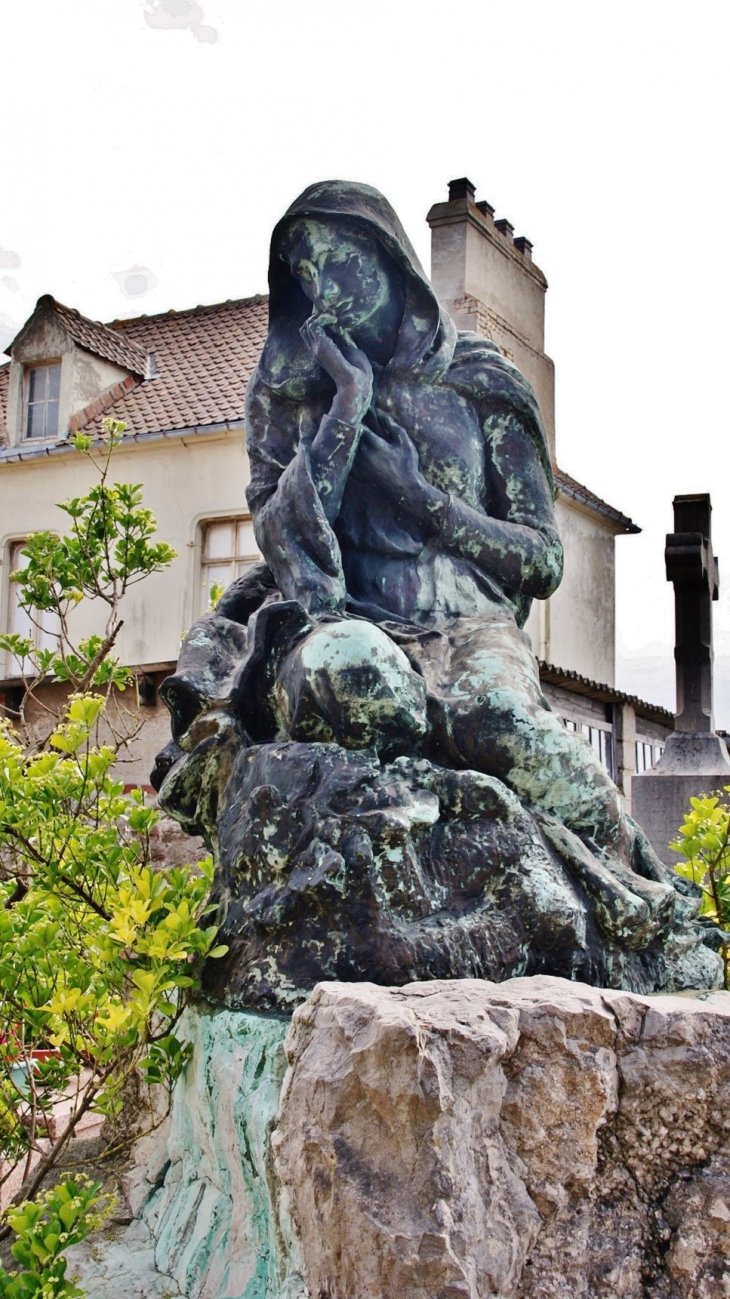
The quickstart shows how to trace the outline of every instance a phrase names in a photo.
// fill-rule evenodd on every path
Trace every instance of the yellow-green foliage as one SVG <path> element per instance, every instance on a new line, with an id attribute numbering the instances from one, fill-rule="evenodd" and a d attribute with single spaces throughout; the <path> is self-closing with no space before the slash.
<path id="1" fill-rule="evenodd" d="M 698 886 L 701 893 L 700 913 L 713 921 L 722 930 L 730 930 L 730 804 L 718 796 L 690 798 L 691 808 L 679 830 L 677 840 L 670 845 L 673 850 L 682 854 L 686 860 L 674 866 L 677 873 Z M 730 943 L 724 943 L 720 949 L 725 963 L 726 986 L 730 986 L 728 979 L 730 963 Z M 724 794 L 730 794 L 730 784 L 724 788 Z"/>
<path id="2" fill-rule="evenodd" d="M 142 791 L 126 794 L 111 772 L 115 750 L 91 745 L 88 739 L 98 711 L 98 699 L 74 699 L 67 720 L 52 734 L 50 751 L 28 756 L 6 723 L 0 724 L 0 842 L 5 850 L 7 878 L 0 882 L 0 1139 L 5 1160 L 19 1160 L 48 1127 L 54 1100 L 83 1075 L 76 1108 L 97 1110 L 113 1121 L 121 1106 L 121 1092 L 132 1068 L 151 1069 L 150 1080 L 171 1083 L 184 1062 L 184 1050 L 170 1050 L 168 1040 L 205 956 L 221 953 L 215 946 L 216 925 L 204 925 L 213 864 L 209 858 L 193 869 L 151 869 L 150 837 L 159 814 L 145 805 Z M 55 1048 L 56 1055 L 31 1065 L 31 1051 Z"/>
<path id="3" fill-rule="evenodd" d="M 15 1255 L 26 1271 L 14 1280 L 0 1276 L 0 1295 L 70 1296 L 81 1293 L 66 1282 L 62 1247 L 91 1230 L 99 1189 L 67 1182 L 37 1200 L 45 1175 L 57 1164 L 84 1113 L 102 1113 L 112 1131 L 121 1113 L 127 1080 L 138 1070 L 146 1081 L 171 1088 L 188 1056 L 174 1029 L 206 958 L 226 950 L 215 946 L 216 925 L 207 922 L 212 860 L 181 869 L 152 869 L 151 839 L 158 816 L 141 791 L 126 793 L 113 768 L 121 750 L 128 754 L 140 724 L 138 708 L 120 708 L 118 695 L 133 683 L 132 674 L 113 657 L 112 648 L 122 623 L 120 605 L 129 586 L 168 565 L 175 555 L 169 546 L 153 541 L 156 525 L 135 484 L 109 483 L 111 456 L 125 426 L 108 421 L 101 444 L 79 434 L 74 445 L 94 463 L 100 481 L 84 495 L 61 506 L 72 522 L 67 535 L 34 534 L 24 548 L 27 567 L 15 575 L 20 602 L 34 622 L 50 611 L 58 629 L 55 647 L 38 649 L 30 637 L 0 636 L 0 650 L 15 656 L 23 685 L 15 715 L 0 721 L 0 1185 L 21 1165 L 25 1203 L 6 1217 L 0 1236 L 16 1231 Z M 74 643 L 73 608 L 86 598 L 103 608 L 102 633 Z M 38 697 L 38 686 L 51 681 L 63 686 L 57 713 Z M 68 1100 L 61 1120 L 58 1101 Z"/>
<path id="4" fill-rule="evenodd" d="M 11 1252 L 20 1265 L 19 1270 L 9 1273 L 0 1267 L 0 1294 L 6 1299 L 27 1299 L 30 1295 L 42 1299 L 79 1299 L 85 1293 L 66 1278 L 65 1249 L 85 1238 L 90 1232 L 102 1226 L 114 1208 L 114 1197 L 101 1194 L 101 1185 L 79 1175 L 65 1179 L 33 1201 L 27 1201 L 9 1210 L 5 1216 L 16 1236 Z"/>

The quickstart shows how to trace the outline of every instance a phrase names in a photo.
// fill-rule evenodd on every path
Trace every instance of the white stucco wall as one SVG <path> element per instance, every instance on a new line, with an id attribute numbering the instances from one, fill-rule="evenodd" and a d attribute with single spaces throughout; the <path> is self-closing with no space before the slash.
<path id="1" fill-rule="evenodd" d="M 124 625 L 118 643 L 119 656 L 133 667 L 176 660 L 181 637 L 198 615 L 201 520 L 246 513 L 245 489 L 248 479 L 248 465 L 242 431 L 156 441 L 128 442 L 115 452 L 113 478 L 142 484 L 145 502 L 153 511 L 158 521 L 158 537 L 175 547 L 179 555 L 168 571 L 152 576 L 130 590 L 124 604 Z M 10 545 L 33 531 L 52 528 L 65 531 L 67 518 L 54 504 L 85 492 L 94 480 L 93 469 L 81 454 L 71 451 L 24 462 L 0 464 L 0 552 L 1 626 L 8 626 L 8 562 Z M 79 637 L 101 629 L 102 607 L 82 604 L 74 617 L 73 630 Z"/>
<path id="2" fill-rule="evenodd" d="M 533 650 L 538 657 L 569 671 L 575 671 L 592 680 L 611 686 L 615 683 L 615 539 L 612 530 L 568 498 L 560 496 L 556 504 L 556 517 L 565 552 L 565 564 L 563 580 L 556 593 L 547 601 L 534 603 L 525 629 L 530 636 Z"/>

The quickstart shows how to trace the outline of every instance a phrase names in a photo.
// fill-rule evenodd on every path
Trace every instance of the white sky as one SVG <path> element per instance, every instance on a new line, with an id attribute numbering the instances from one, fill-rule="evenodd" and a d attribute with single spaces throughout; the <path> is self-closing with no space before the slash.
<path id="1" fill-rule="evenodd" d="M 548 276 L 548 348 L 557 366 L 558 457 L 562 467 L 637 520 L 645 532 L 618 542 L 619 685 L 673 707 L 673 600 L 663 574 L 663 546 L 674 493 L 711 490 L 716 551 L 727 559 L 725 588 L 716 610 L 717 724 L 730 729 L 730 488 L 726 383 L 730 281 L 724 235 L 728 225 L 728 46 L 730 6 L 711 0 L 457 0 L 77 0 L 5 0 L 0 7 L 0 102 L 5 127 L 0 212 L 0 331 L 13 332 L 45 291 L 100 320 L 264 292 L 271 226 L 297 193 L 315 179 L 339 176 L 373 183 L 391 199 L 428 269 L 427 208 L 445 197 L 448 179 L 467 174 L 491 203 L 534 243 L 534 258 Z"/>

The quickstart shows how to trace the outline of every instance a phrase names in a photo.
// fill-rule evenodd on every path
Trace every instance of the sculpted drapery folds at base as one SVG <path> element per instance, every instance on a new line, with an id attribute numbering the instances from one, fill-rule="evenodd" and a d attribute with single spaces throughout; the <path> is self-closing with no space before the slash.
<path id="1" fill-rule="evenodd" d="M 490 341 L 457 330 L 439 304 L 397 217 L 383 196 L 364 185 L 330 181 L 305 190 L 274 230 L 270 251 L 270 332 L 247 395 L 248 499 L 264 564 L 231 585 L 216 610 L 192 629 L 165 693 L 173 718 L 173 743 L 160 760 L 161 802 L 190 829 L 204 830 L 217 852 L 220 912 L 231 955 L 211 973 L 210 989 L 231 1003 L 282 1007 L 302 998 L 319 977 L 370 978 L 380 982 L 471 974 L 494 978 L 542 970 L 644 989 L 715 981 L 719 965 L 693 918 L 694 904 L 678 894 L 637 826 L 623 814 L 617 790 L 584 738 L 568 732 L 543 697 L 524 625 L 532 599 L 548 597 L 562 578 L 562 549 L 555 525 L 551 468 L 538 407 L 528 383 Z"/>

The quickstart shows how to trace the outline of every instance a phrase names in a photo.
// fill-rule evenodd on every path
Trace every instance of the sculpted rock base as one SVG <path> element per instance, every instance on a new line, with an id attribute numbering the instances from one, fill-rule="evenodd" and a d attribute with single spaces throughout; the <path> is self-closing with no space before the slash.
<path id="1" fill-rule="evenodd" d="M 290 1021 L 232 1011 L 187 1013 L 183 1030 L 194 1045 L 193 1060 L 177 1086 L 170 1128 L 141 1150 L 129 1197 L 136 1219 L 120 1240 L 86 1249 L 82 1276 L 92 1299 L 181 1294 L 194 1299 L 572 1299 L 726 1299 L 730 1283 L 730 994 L 645 997 L 544 976 L 492 984 L 478 980 L 437 981 L 390 989 L 369 984 L 322 983 Z"/>
<path id="2" fill-rule="evenodd" d="M 693 922 L 697 903 L 616 863 L 609 867 L 553 816 L 525 806 L 503 782 L 474 770 L 457 771 L 422 758 L 381 759 L 373 750 L 351 751 L 333 743 L 282 742 L 239 748 L 235 731 L 226 728 L 206 739 L 170 772 L 160 794 L 190 830 L 207 824 L 217 861 L 212 901 L 218 904 L 220 940 L 229 946 L 226 957 L 209 962 L 203 978 L 206 996 L 233 1009 L 291 1012 L 321 980 L 372 981 L 387 986 L 434 978 L 478 978 L 498 981 L 517 975 L 549 974 L 642 993 L 713 987 L 721 977 L 721 958 L 702 942 L 703 930 Z"/>
<path id="3" fill-rule="evenodd" d="M 273 1172 L 270 1142 L 286 1065 L 283 1043 L 288 1027 L 287 1019 L 201 1008 L 187 1010 L 179 1026 L 180 1036 L 193 1046 L 192 1059 L 176 1086 L 171 1115 L 161 1129 L 139 1142 L 133 1151 L 134 1162 L 119 1190 L 134 1220 L 128 1228 L 109 1231 L 69 1250 L 69 1276 L 76 1274 L 91 1299 L 252 1299 L 309 1299 L 299 1273 L 297 1245 L 289 1226 L 284 1193 Z"/>

